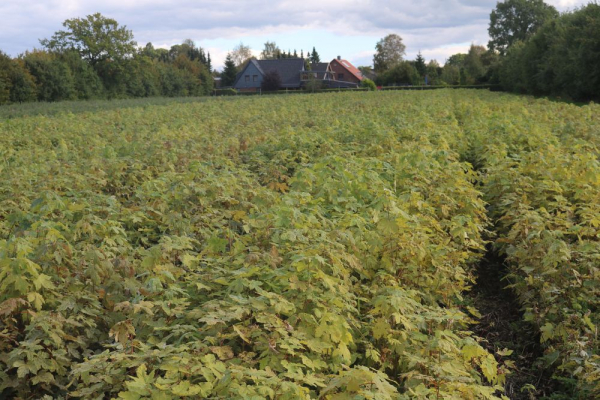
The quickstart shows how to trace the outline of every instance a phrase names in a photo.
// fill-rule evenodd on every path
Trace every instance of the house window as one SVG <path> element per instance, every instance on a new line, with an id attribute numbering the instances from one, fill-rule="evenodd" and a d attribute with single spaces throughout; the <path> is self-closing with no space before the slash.
<path id="1" fill-rule="evenodd" d="M 250 75 L 245 75 L 245 82 L 250 82 Z"/>
<path id="2" fill-rule="evenodd" d="M 258 75 L 253 75 L 253 82 L 257 82 L 258 80 Z"/>
<path id="3" fill-rule="evenodd" d="M 338 73 L 338 79 L 344 79 L 344 74 L 342 73 Z"/>

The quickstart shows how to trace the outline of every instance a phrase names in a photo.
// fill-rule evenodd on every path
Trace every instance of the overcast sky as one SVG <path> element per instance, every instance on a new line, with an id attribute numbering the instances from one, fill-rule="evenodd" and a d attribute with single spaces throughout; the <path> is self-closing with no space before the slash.
<path id="1" fill-rule="evenodd" d="M 228 51 L 241 42 L 250 46 L 257 56 L 267 40 L 274 41 L 284 50 L 308 50 L 315 46 L 323 61 L 340 55 L 356 65 L 371 65 L 376 42 L 389 33 L 400 34 L 407 48 L 407 59 L 414 59 L 419 49 L 427 60 L 436 59 L 442 64 L 451 54 L 466 51 L 471 43 L 486 45 L 488 40 L 487 30 L 490 12 L 496 5 L 497 0 L 422 0 L 418 1 L 398 0 L 285 0 L 281 1 L 257 0 L 237 1 L 229 0 L 38 0 L 0 0 L 0 49 L 13 57 L 40 45 L 38 39 L 50 37 L 55 31 L 60 30 L 65 19 L 81 17 L 98 12 L 115 19 L 133 32 L 140 47 L 151 41 L 155 47 L 169 47 L 191 37 L 198 45 L 210 51 L 214 66 L 220 69 Z M 563 11 L 588 3 L 588 0 L 545 0 Z"/>

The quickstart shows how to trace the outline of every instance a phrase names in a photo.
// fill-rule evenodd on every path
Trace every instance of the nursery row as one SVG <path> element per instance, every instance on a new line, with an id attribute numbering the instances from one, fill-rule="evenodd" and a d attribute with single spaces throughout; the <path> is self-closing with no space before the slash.
<path id="1" fill-rule="evenodd" d="M 442 90 L 429 92 L 341 93 L 283 97 L 254 97 L 81 113 L 17 118 L 0 123 L 0 253 L 0 395 L 12 398 L 168 399 L 185 398 L 324 399 L 501 398 L 512 364 L 511 349 L 497 348 L 493 354 L 471 330 L 479 315 L 468 296 L 487 243 L 493 241 L 509 262 L 509 281 L 523 306 L 524 317 L 539 329 L 547 364 L 578 397 L 600 393 L 597 338 L 600 247 L 599 107 L 577 107 L 482 91 Z"/>

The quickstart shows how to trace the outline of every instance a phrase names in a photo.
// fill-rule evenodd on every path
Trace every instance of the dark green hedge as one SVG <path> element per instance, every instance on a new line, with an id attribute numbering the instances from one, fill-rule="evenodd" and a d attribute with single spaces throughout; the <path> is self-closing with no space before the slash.
<path id="1" fill-rule="evenodd" d="M 329 88 L 327 89 L 320 89 L 313 91 L 303 89 L 297 90 L 286 90 L 254 92 L 238 91 L 234 89 L 220 89 L 214 90 L 214 95 L 219 96 L 239 95 L 240 96 L 267 95 L 289 95 L 296 94 L 317 93 L 340 92 L 365 92 L 370 90 L 367 88 Z"/>
<path id="2" fill-rule="evenodd" d="M 394 90 L 424 90 L 447 89 L 488 89 L 491 91 L 501 91 L 503 86 L 496 84 L 484 84 L 482 85 L 454 85 L 420 86 L 395 86 L 383 87 L 379 90 L 387 91 Z"/>
<path id="3" fill-rule="evenodd" d="M 231 96 L 235 95 L 242 96 L 269 95 L 289 95 L 296 94 L 319 93 L 344 92 L 368 92 L 370 88 L 362 87 L 357 88 L 335 88 L 321 89 L 313 91 L 303 90 L 287 90 L 252 92 L 238 91 L 234 89 L 220 89 L 214 90 L 214 95 L 219 96 Z M 425 90 L 444 89 L 448 88 L 455 89 L 487 89 L 491 91 L 502 91 L 501 85 L 485 84 L 487 85 L 478 85 L 434 86 L 395 86 L 383 87 L 379 90 L 387 91 L 396 90 Z"/>

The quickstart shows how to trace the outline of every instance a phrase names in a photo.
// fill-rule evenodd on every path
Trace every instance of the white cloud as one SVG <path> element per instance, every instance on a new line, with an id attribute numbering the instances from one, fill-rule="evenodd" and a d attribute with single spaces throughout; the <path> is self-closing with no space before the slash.
<path id="1" fill-rule="evenodd" d="M 49 37 L 58 30 L 65 19 L 79 17 L 98 12 L 113 18 L 133 31 L 140 46 L 151 41 L 157 46 L 169 47 L 189 37 L 209 50 L 216 66 L 222 65 L 226 53 L 241 40 L 252 45 L 254 52 L 259 53 L 265 38 L 275 41 L 285 49 L 306 49 L 315 45 L 324 58 L 332 58 L 339 54 L 353 62 L 369 63 L 377 40 L 389 33 L 398 33 L 405 39 L 409 59 L 421 50 L 424 55 L 437 58 L 441 63 L 451 49 L 463 49 L 466 43 L 486 44 L 489 15 L 498 0 L 422 0 L 418 2 L 403 0 L 282 0 L 278 1 L 260 0 L 116 0 L 1 0 L 0 13 L 3 17 L 3 25 L 0 31 L 0 49 L 13 56 L 39 45 L 38 39 Z M 550 0 L 560 11 L 585 4 L 588 0 Z"/>
<path id="2" fill-rule="evenodd" d="M 576 7 L 576 6 L 580 6 L 587 3 L 587 1 L 571 0 L 546 0 L 547 3 L 552 5 L 556 7 L 561 10 L 563 10 Z"/>

